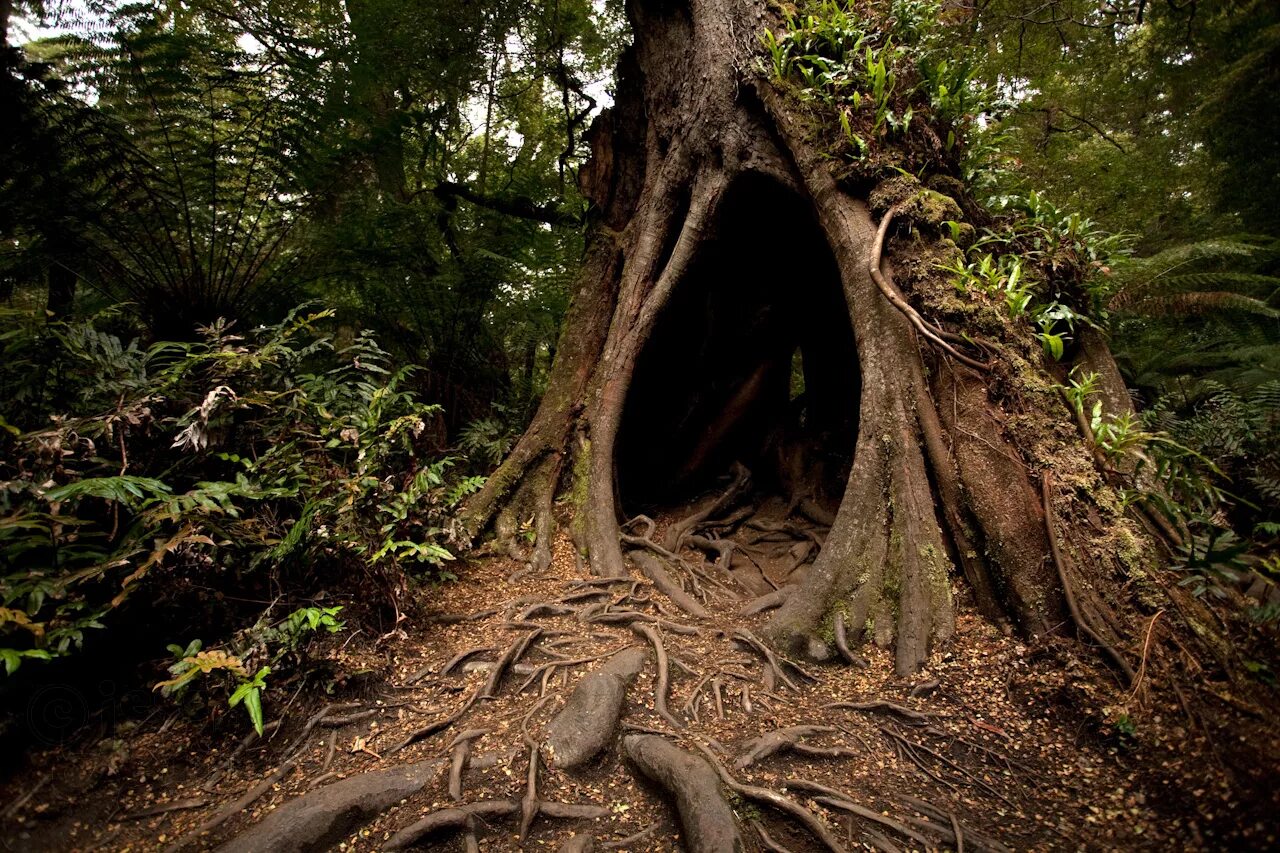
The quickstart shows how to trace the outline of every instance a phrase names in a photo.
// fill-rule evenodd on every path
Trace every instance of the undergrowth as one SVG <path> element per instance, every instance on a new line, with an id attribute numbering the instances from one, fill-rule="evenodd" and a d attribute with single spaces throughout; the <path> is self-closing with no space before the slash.
<path id="1" fill-rule="evenodd" d="M 142 612 L 180 614 L 181 622 L 156 625 L 156 655 L 168 644 L 177 657 L 160 689 L 179 696 L 197 680 L 230 692 L 231 705 L 244 705 L 256 727 L 262 726 L 261 694 L 271 669 L 298 655 L 309 635 L 342 629 L 337 601 L 358 601 L 360 612 L 397 625 L 408 586 L 451 578 L 445 530 L 449 510 L 479 485 L 482 478 L 453 476 L 454 457 L 441 456 L 428 427 L 441 409 L 418 400 L 409 384 L 414 367 L 395 368 L 369 334 L 345 332 L 346 343 L 335 343 L 332 312 L 303 307 L 275 325 L 241 333 L 222 322 L 201 330 L 197 339 L 140 345 L 118 311 L 68 325 L 14 313 L 4 316 L 0 427 L 0 656 L 8 676 L 33 663 L 76 654 L 98 633 Z M 270 603 L 250 614 L 228 593 Z"/>

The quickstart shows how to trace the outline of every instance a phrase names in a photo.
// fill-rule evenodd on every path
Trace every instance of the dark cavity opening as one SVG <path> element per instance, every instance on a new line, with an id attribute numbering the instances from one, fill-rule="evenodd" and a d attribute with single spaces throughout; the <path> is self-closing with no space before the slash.
<path id="1" fill-rule="evenodd" d="M 638 361 L 623 416 L 616 456 L 620 496 L 627 513 L 650 512 L 681 504 L 713 488 L 737 460 L 751 470 L 757 491 L 778 495 L 792 503 L 808 497 L 833 512 L 842 494 L 856 440 L 860 383 L 854 339 L 836 265 L 809 206 L 789 190 L 763 178 L 742 179 L 726 194 L 715 230 L 672 295 Z"/>

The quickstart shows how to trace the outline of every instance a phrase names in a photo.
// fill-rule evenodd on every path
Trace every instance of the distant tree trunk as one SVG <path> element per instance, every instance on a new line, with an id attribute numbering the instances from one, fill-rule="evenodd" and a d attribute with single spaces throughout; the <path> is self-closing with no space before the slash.
<path id="1" fill-rule="evenodd" d="M 740 276 L 732 284 L 760 296 L 759 310 L 742 315 L 763 332 L 751 335 L 740 362 L 757 371 L 715 374 L 716 351 L 673 365 L 663 380 L 675 389 L 700 372 L 732 388 L 719 396 L 721 418 L 767 416 L 789 402 L 770 348 L 777 339 L 783 366 L 793 343 L 766 331 L 822 266 L 813 256 L 827 254 L 838 320 L 816 307 L 792 329 L 804 351 L 806 376 L 831 376 L 823 388 L 807 387 L 806 395 L 827 394 L 829 408 L 854 410 L 839 441 L 854 448 L 829 534 L 811 570 L 768 625 L 768 639 L 788 651 L 819 653 L 837 613 L 854 635 L 894 648 L 899 672 L 911 673 L 954 628 L 953 582 L 963 576 L 979 610 L 1032 636 L 1060 629 L 1077 608 L 1110 645 L 1123 646 L 1124 632 L 1109 603 L 1122 575 L 1112 538 L 1073 530 L 1085 518 L 1130 530 L 1112 501 L 1100 510 L 1090 493 L 1106 489 L 1031 333 L 997 347 L 990 373 L 975 370 L 930 345 L 875 281 L 871 271 L 883 209 L 873 186 L 850 186 L 783 95 L 755 71 L 759 35 L 769 23 L 764 0 L 635 0 L 627 6 L 636 40 L 621 59 L 616 103 L 597 120 L 589 135 L 593 153 L 579 180 L 593 207 L 587 254 L 539 411 L 509 457 L 467 507 L 462 524 L 473 539 L 491 528 L 509 546 L 519 519 L 535 516 L 538 539 L 529 560 L 537 570 L 549 564 L 554 496 L 570 495 L 573 538 L 596 574 L 611 576 L 627 571 L 620 535 L 619 434 L 636 418 L 629 442 L 661 441 L 662 430 L 648 426 L 661 398 L 628 399 L 647 346 L 666 346 L 654 331 L 667 313 L 700 311 L 686 295 L 710 276 Z M 892 290 L 893 270 L 920 267 L 941 240 L 921 217 L 912 218 L 899 203 L 904 231 L 890 231 L 884 266 Z M 1091 364 L 1117 383 L 1114 363 L 1097 339 Z M 706 419 L 692 443 L 714 443 L 718 433 Z M 852 329 L 850 350 L 821 346 Z M 747 222 L 750 240 L 735 240 L 729 222 Z M 1051 525 L 1066 556 L 1051 560 Z M 1074 574 L 1071 608 L 1059 576 Z M 700 449 L 710 459 L 739 447 Z M 713 312 L 697 322 L 730 322 Z M 1045 519 L 1044 483 L 1054 517 Z"/>
<path id="2" fill-rule="evenodd" d="M 408 198 L 405 176 L 403 129 L 403 111 L 399 108 L 394 76 L 397 70 L 392 55 L 385 49 L 385 41 L 379 29 L 382 23 L 377 11 L 365 0 L 348 0 L 347 7 L 356 55 L 352 68 L 352 100 L 357 109 L 364 136 L 363 143 L 378 189 L 394 201 L 405 202 Z"/>
<path id="3" fill-rule="evenodd" d="M 13 9 L 13 4 L 12 0 L 0 0 L 0 51 L 8 48 L 8 37 L 9 25 Z"/>
<path id="4" fill-rule="evenodd" d="M 54 260 L 49 263 L 46 271 L 47 291 L 46 312 L 50 320 L 63 319 L 72 313 L 76 293 L 77 275 L 72 269 Z"/>

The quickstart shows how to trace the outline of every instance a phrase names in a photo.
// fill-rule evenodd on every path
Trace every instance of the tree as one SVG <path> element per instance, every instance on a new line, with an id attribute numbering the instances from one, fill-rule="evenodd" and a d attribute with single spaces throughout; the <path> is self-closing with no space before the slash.
<path id="1" fill-rule="evenodd" d="M 1280 42 L 1276 4 L 1259 1 L 1204 4 L 1135 0 L 1101 3 L 1083 0 L 996 0 L 975 5 L 960 26 L 982 48 L 976 55 L 979 77 L 1001 87 L 1006 101 L 999 112 L 1008 135 L 1004 153 L 1018 158 L 1029 182 L 1116 230 L 1136 232 L 1143 250 L 1158 250 L 1178 241 L 1193 241 L 1215 233 L 1274 232 L 1277 164 L 1277 52 Z"/>
<path id="2" fill-rule="evenodd" d="M 1087 309 L 1089 280 L 1100 271 L 1067 217 L 1043 256 L 1045 276 L 1032 287 L 1006 271 L 986 295 L 936 271 L 939 265 L 965 262 L 957 245 L 990 220 L 962 187 L 967 79 L 952 80 L 926 5 L 901 3 L 879 8 L 879 22 L 858 18 L 839 3 L 820 2 L 777 22 L 760 4 L 698 0 L 690 3 L 636 2 L 629 9 L 635 41 L 620 62 L 617 102 L 591 129 L 592 160 L 581 176 L 584 194 L 594 203 L 586 258 L 541 408 L 511 454 L 468 507 L 462 524 L 470 537 L 491 526 L 507 542 L 521 517 L 536 516 L 535 568 L 547 565 L 555 494 L 567 483 L 576 543 L 597 575 L 626 572 L 619 527 L 637 473 L 625 466 L 632 445 L 688 429 L 712 436 L 657 476 L 707 485 L 707 465 L 742 459 L 764 467 L 788 404 L 784 369 L 798 344 L 810 403 L 808 453 L 820 451 L 815 435 L 853 450 L 847 478 L 838 476 L 830 530 L 815 564 L 769 623 L 768 637 L 783 650 L 827 654 L 823 640 L 848 629 L 895 647 L 898 671 L 909 674 L 952 629 L 951 563 L 958 563 L 980 610 L 1035 637 L 1071 620 L 1129 672 L 1114 610 L 1131 606 L 1116 591 L 1140 567 L 1144 533 L 1125 515 L 1056 388 L 1071 364 L 1097 373 L 1112 407 L 1129 405 L 1103 338 L 1077 315 Z M 679 350 L 665 325 L 681 313 L 707 337 L 704 350 Z M 796 508 L 823 491 L 812 473 L 786 495 Z M 843 301 L 849 347 L 833 346 L 841 331 L 822 325 Z M 773 68 L 758 71 L 759 38 L 767 29 Z M 729 301 L 716 302 L 716 269 L 733 279 Z M 825 296 L 783 282 L 821 276 Z M 776 335 L 793 337 L 776 353 L 759 344 Z M 1097 535 L 1079 525 L 1089 517 L 1106 520 Z M 1042 352 L 1026 321 L 1036 315 Z M 922 182 L 894 175 L 903 170 L 926 177 Z M 857 412 L 840 416 L 854 393 Z"/>

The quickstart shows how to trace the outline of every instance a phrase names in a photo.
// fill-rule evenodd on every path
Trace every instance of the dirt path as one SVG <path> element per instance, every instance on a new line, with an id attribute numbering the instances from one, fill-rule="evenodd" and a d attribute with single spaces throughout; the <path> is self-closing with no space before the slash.
<path id="1" fill-rule="evenodd" d="M 340 636 L 328 651 L 336 671 L 354 674 L 328 704 L 293 705 L 263 740 L 230 741 L 199 722 L 153 718 L 92 745 L 33 753 L 27 770 L 0 790 L 6 850 L 167 850 L 212 848 L 381 850 L 416 844 L 428 849 L 544 850 L 631 850 L 729 849 L 1117 849 L 1221 846 L 1223 826 L 1240 833 L 1232 843 L 1264 847 L 1274 829 L 1233 820 L 1226 776 L 1208 743 L 1179 722 L 1175 710 L 1150 709 L 1134 740 L 1102 717 L 1110 677 L 1077 648 L 1032 649 L 970 613 L 961 613 L 956 637 L 909 682 L 896 678 L 888 655 L 867 648 L 865 666 L 770 661 L 751 633 L 768 613 L 740 616 L 751 594 L 706 564 L 686 594 L 704 615 L 692 616 L 640 574 L 609 583 L 578 577 L 568 541 L 560 541 L 545 578 L 523 577 L 509 560 L 476 561 L 459 570 L 460 581 L 439 588 L 430 621 L 418 620 L 403 643 L 383 644 Z"/>

